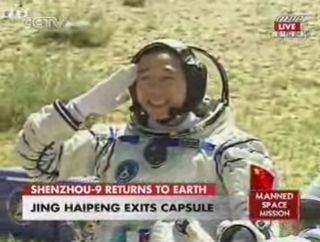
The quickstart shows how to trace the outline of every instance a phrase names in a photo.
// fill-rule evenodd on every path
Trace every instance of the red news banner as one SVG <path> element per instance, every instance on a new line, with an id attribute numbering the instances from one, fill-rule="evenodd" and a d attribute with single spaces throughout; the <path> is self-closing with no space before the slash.
<path id="1" fill-rule="evenodd" d="M 54 185 L 40 185 L 32 185 L 25 187 L 24 191 L 24 195 L 87 195 L 122 196 L 141 196 L 139 195 L 148 196 L 212 196 L 216 196 L 216 186 L 212 184 L 212 185 L 196 185 L 154 185 L 156 184 L 148 185 L 137 185 L 133 184 L 125 185 L 64 185 L 60 184 Z"/>
<path id="2" fill-rule="evenodd" d="M 139 185 L 134 184 L 124 185 L 102 185 L 98 184 L 90 185 L 83 184 L 79 185 L 68 185 L 56 184 L 50 185 L 42 184 L 26 186 L 23 195 L 23 219 L 30 220 L 136 220 L 173 219 L 193 217 L 199 219 L 207 220 L 214 218 L 217 210 L 216 203 L 216 186 L 213 184 L 194 184 L 190 185 L 172 184 L 167 185 L 163 184 Z"/>

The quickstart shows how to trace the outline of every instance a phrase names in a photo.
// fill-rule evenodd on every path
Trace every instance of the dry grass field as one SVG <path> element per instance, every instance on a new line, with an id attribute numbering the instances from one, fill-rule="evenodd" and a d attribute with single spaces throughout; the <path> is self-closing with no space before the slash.
<path id="1" fill-rule="evenodd" d="M 20 0 L 0 0 L 0 14 L 9 9 L 21 9 L 28 10 L 42 16 L 55 17 L 60 20 L 67 19 L 71 24 L 60 29 L 52 30 L 37 30 L 29 27 L 18 20 L 0 19 L 0 168 L 17 165 L 13 157 L 13 145 L 18 131 L 29 114 L 57 98 L 67 99 L 80 93 L 96 82 L 106 77 L 121 66 L 127 64 L 130 57 L 140 48 L 149 41 L 159 38 L 176 38 L 190 44 L 198 45 L 219 56 L 227 68 L 230 79 L 232 103 L 238 125 L 261 138 L 268 148 L 281 174 L 283 188 L 302 189 L 320 172 L 320 63 L 319 59 L 320 47 L 320 2 L 309 0 L 227 0 L 223 1 L 213 0 L 166 0 L 160 1 L 150 0 L 144 5 L 139 5 L 139 1 L 128 5 L 119 0 L 96 1 L 92 0 Z M 317 36 L 307 39 L 279 39 L 272 36 L 275 17 L 287 14 L 314 14 L 314 20 L 308 28 Z M 106 122 L 121 122 L 126 120 L 126 107 L 121 107 L 121 112 L 105 117 Z M 216 89 L 213 79 L 211 89 Z"/>

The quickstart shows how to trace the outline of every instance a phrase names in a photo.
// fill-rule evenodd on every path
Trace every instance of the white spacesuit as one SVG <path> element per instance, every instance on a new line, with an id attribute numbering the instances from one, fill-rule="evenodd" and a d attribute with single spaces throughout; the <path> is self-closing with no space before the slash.
<path id="1" fill-rule="evenodd" d="M 165 183 L 217 183 L 219 193 L 227 198 L 227 202 L 221 201 L 218 219 L 201 224 L 213 238 L 217 238 L 216 229 L 223 220 L 249 220 L 248 198 L 250 190 L 250 165 L 256 165 L 273 174 L 273 163 L 261 141 L 238 129 L 234 124 L 228 103 L 227 86 L 224 86 L 222 99 L 208 100 L 201 96 L 201 104 L 208 108 L 204 115 L 198 115 L 191 110 L 176 115 L 175 119 L 182 119 L 177 125 L 161 124 L 148 119 L 142 123 L 135 109 L 133 113 L 131 122 L 124 126 L 113 127 L 105 125 L 97 125 L 90 129 L 86 129 L 83 125 L 85 117 L 92 113 L 104 114 L 112 112 L 115 108 L 126 100 L 124 93 L 134 83 L 137 73 L 136 60 L 135 64 L 114 74 L 107 80 L 101 82 L 88 92 L 66 103 L 58 101 L 44 107 L 38 112 L 30 115 L 19 136 L 16 152 L 24 167 L 35 181 L 53 181 L 64 178 L 95 176 L 104 182 L 119 183 L 138 183 L 142 182 Z M 118 222 L 107 221 L 101 223 L 96 232 L 96 241 L 115 241 L 115 233 L 124 225 L 125 221 Z M 158 41 L 157 46 L 173 49 L 180 54 L 181 50 L 190 49 L 174 41 Z M 263 235 L 267 238 L 278 236 L 278 229 L 274 223 L 259 227 Z M 179 142 L 175 144 L 159 145 L 159 137 L 177 138 Z M 135 229 L 153 225 L 147 222 L 138 224 Z M 177 236 L 176 241 L 182 240 L 181 236 Z M 153 42 L 148 48 L 152 48 Z M 143 55 L 143 51 L 138 54 Z"/>

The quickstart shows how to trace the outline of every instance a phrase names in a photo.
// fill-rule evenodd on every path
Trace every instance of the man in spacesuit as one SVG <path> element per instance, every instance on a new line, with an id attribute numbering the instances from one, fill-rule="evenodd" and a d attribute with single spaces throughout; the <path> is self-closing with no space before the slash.
<path id="1" fill-rule="evenodd" d="M 234 125 L 229 105 L 229 94 L 227 77 L 222 65 L 212 56 L 200 48 L 186 46 L 177 40 L 160 40 L 148 44 L 133 57 L 131 65 L 111 75 L 107 80 L 103 80 L 87 92 L 67 102 L 57 101 L 44 107 L 38 112 L 30 115 L 19 136 L 16 152 L 24 167 L 35 181 L 54 181 L 74 177 L 96 176 L 103 182 L 120 183 L 149 183 L 217 183 L 220 195 L 227 198 L 227 202 L 221 202 L 218 219 L 201 224 L 213 238 L 228 236 L 230 240 L 242 238 L 246 241 L 255 241 L 250 228 L 232 231 L 233 223 L 226 225 L 217 236 L 215 231 L 220 223 L 226 220 L 249 222 L 248 196 L 252 188 L 250 170 L 252 164 L 273 175 L 273 163 L 261 141 L 240 130 Z M 113 111 L 128 99 L 128 89 L 132 103 L 130 110 L 132 120 L 124 127 L 86 128 L 84 124 L 85 118 L 92 114 L 106 114 Z M 210 98 L 206 96 L 207 82 L 207 68 L 195 55 L 196 51 L 206 55 L 219 70 L 222 81 L 221 97 Z M 125 222 L 110 222 L 101 222 L 96 233 L 96 241 L 116 241 L 117 232 L 122 230 Z M 252 224 L 267 239 L 278 235 L 277 227 L 273 224 L 260 223 Z M 263 179 L 258 177 L 255 189 L 267 189 L 274 188 L 274 182 L 265 185 Z"/>

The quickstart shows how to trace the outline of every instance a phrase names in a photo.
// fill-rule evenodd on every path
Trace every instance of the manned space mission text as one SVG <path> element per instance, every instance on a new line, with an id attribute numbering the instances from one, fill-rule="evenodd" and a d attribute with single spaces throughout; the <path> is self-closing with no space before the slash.
<path id="1" fill-rule="evenodd" d="M 251 193 L 250 200 L 250 218 L 253 220 L 299 220 L 300 208 L 299 203 L 300 199 L 298 191 L 255 191 Z"/>

